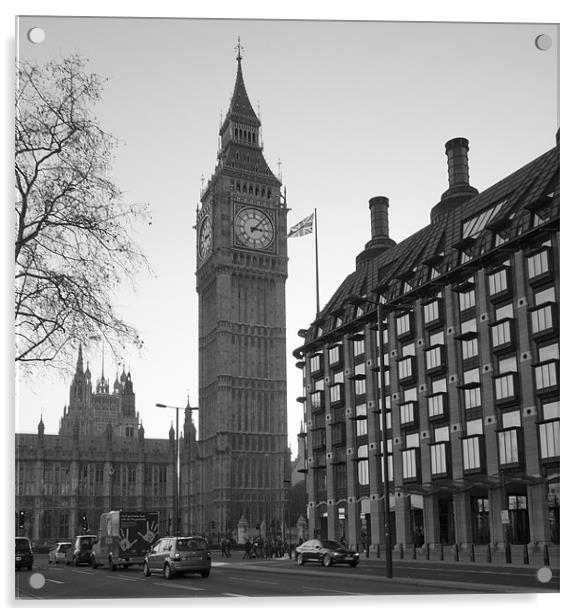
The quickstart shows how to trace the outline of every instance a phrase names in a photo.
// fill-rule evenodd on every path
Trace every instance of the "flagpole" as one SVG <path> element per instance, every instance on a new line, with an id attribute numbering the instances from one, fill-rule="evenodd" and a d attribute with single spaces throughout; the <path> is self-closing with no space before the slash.
<path id="1" fill-rule="evenodd" d="M 317 210 L 318 209 L 314 208 L 314 228 L 315 250 L 316 276 L 316 295 L 317 315 L 320 311 L 320 304 L 319 281 L 319 268 L 318 245 L 318 239 L 317 216 Z"/>

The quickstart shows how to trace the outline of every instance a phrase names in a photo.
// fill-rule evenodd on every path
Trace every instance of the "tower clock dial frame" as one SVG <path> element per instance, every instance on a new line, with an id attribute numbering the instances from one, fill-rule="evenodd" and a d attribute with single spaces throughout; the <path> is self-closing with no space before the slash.
<path id="1" fill-rule="evenodd" d="M 234 222 L 234 242 L 235 246 L 254 250 L 274 252 L 275 248 L 275 232 L 274 215 L 263 208 L 253 205 L 240 205 L 235 209 Z"/>
<path id="2" fill-rule="evenodd" d="M 209 255 L 212 249 L 212 223 L 210 215 L 206 214 L 203 218 L 199 226 L 198 245 L 198 251 L 200 259 L 203 260 Z"/>

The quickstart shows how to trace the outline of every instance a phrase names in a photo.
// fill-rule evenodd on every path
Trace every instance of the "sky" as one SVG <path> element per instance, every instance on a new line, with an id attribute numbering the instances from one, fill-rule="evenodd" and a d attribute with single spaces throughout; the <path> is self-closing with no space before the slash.
<path id="1" fill-rule="evenodd" d="M 216 161 L 219 122 L 228 109 L 236 74 L 235 44 L 242 39 L 243 73 L 249 98 L 262 119 L 265 158 L 275 173 L 280 173 L 287 192 L 290 227 L 317 208 L 321 306 L 355 267 L 355 258 L 370 238 L 369 198 L 378 195 L 388 196 L 390 236 L 399 242 L 429 222 L 429 212 L 447 186 L 446 140 L 462 136 L 469 139 L 470 183 L 481 191 L 554 146 L 558 126 L 558 26 L 549 24 L 514 24 L 178 19 L 40 17 L 19 19 L 18 58 L 41 62 L 77 53 L 88 59 L 87 69 L 108 79 L 96 112 L 103 128 L 121 141 L 110 173 L 128 201 L 149 204 L 153 224 L 136 229 L 136 238 L 150 262 L 155 276 L 139 276 L 137 293 L 123 288 L 116 297 L 120 312 L 140 330 L 146 346 L 140 353 L 129 351 L 118 366 L 105 349 L 105 375 L 112 384 L 118 371 L 131 369 L 137 406 L 147 437 L 166 437 L 175 412 L 154 407 L 158 402 L 173 406 L 196 405 L 198 384 L 197 299 L 195 288 L 195 216 L 202 180 L 211 176 Z M 288 434 L 294 451 L 301 418 L 301 376 L 291 352 L 302 343 L 296 332 L 312 323 L 316 311 L 314 236 L 288 240 L 289 274 L 287 285 Z M 55 434 L 67 397 L 71 375 L 18 380 L 15 429 L 24 432 L 35 431 L 41 415 L 47 432 Z M 83 350 L 95 380 L 101 371 L 101 346 Z M 31 27 L 43 28 L 46 39 L 39 45 L 26 38 Z M 544 33 L 553 41 L 549 50 L 538 50 L 534 39 Z"/>

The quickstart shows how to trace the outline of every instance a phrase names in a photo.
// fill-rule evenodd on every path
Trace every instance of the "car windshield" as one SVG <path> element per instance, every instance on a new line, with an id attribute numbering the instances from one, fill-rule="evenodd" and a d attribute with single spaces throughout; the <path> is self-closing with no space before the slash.
<path id="1" fill-rule="evenodd" d="M 28 550 L 30 546 L 29 543 L 28 539 L 18 538 L 17 537 L 15 544 L 15 548 L 18 550 Z"/>
<path id="2" fill-rule="evenodd" d="M 80 538 L 79 544 L 81 548 L 88 548 L 92 547 L 95 538 L 93 536 L 89 537 L 84 537 Z"/>
<path id="3" fill-rule="evenodd" d="M 58 551 L 61 552 L 66 552 L 71 545 L 72 544 L 61 544 Z"/>
<path id="4" fill-rule="evenodd" d="M 322 544 L 324 548 L 333 549 L 343 549 L 343 546 L 339 543 L 335 541 L 327 540 L 322 542 Z"/>
<path id="5" fill-rule="evenodd" d="M 177 550 L 192 550 L 205 549 L 207 548 L 207 544 L 205 540 L 201 538 L 188 538 L 177 540 Z"/>

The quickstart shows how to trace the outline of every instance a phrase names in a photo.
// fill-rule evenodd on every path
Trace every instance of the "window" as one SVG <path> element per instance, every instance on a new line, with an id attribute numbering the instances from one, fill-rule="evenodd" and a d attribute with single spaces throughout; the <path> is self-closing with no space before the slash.
<path id="1" fill-rule="evenodd" d="M 322 358 L 321 354 L 315 354 L 317 355 L 313 355 L 310 359 L 310 369 L 311 373 L 315 373 L 319 372 L 322 368 Z"/>
<path id="2" fill-rule="evenodd" d="M 541 459 L 555 458 L 560 456 L 560 448 L 559 431 L 560 419 L 552 419 L 539 424 L 540 455 Z"/>
<path id="3" fill-rule="evenodd" d="M 550 266 L 549 249 L 545 247 L 544 249 L 532 255 L 527 258 L 528 272 L 529 278 L 532 279 L 541 276 L 550 272 Z"/>
<path id="4" fill-rule="evenodd" d="M 404 480 L 416 480 L 418 471 L 418 448 L 410 448 L 402 451 L 402 455 L 403 477 Z"/>
<path id="5" fill-rule="evenodd" d="M 539 307 L 531 312 L 531 316 L 532 332 L 534 335 L 552 331 L 554 327 L 554 304 L 550 303 Z"/>
<path id="6" fill-rule="evenodd" d="M 442 378 L 432 381 L 431 386 L 431 392 L 434 394 L 443 392 L 444 393 L 448 392 L 447 391 L 447 384 L 446 379 Z"/>
<path id="7" fill-rule="evenodd" d="M 536 389 L 539 390 L 555 387 L 558 385 L 558 374 L 557 363 L 554 359 L 550 361 L 542 364 L 535 367 L 535 377 Z"/>
<path id="8" fill-rule="evenodd" d="M 500 465 L 517 464 L 520 460 L 519 456 L 518 433 L 518 428 L 509 428 L 498 433 L 499 459 Z"/>
<path id="9" fill-rule="evenodd" d="M 357 339 L 353 341 L 353 353 L 354 357 L 357 357 L 364 354 L 365 350 L 365 348 L 364 339 L 360 340 L 361 339 Z"/>
<path id="10" fill-rule="evenodd" d="M 488 223 L 492 221 L 506 202 L 506 200 L 504 200 L 474 216 L 463 223 L 462 232 L 462 238 L 471 237 L 476 237 L 485 227 Z"/>
<path id="11" fill-rule="evenodd" d="M 431 471 L 432 475 L 445 475 L 448 471 L 447 457 L 448 453 L 448 443 L 444 442 L 439 442 L 430 446 Z"/>
<path id="12" fill-rule="evenodd" d="M 441 301 L 438 297 L 429 303 L 428 303 L 423 306 L 424 310 L 424 323 L 427 325 L 440 320 L 441 316 Z"/>
<path id="13" fill-rule="evenodd" d="M 360 485 L 369 485 L 369 471 L 368 450 L 367 445 L 363 445 L 358 448 L 357 452 L 358 462 L 358 481 Z"/>
<path id="14" fill-rule="evenodd" d="M 544 420 L 559 419 L 560 415 L 560 405 L 559 401 L 552 401 L 554 402 L 542 403 L 542 412 Z"/>
<path id="15" fill-rule="evenodd" d="M 476 302 L 475 293 L 475 289 L 471 289 L 465 292 L 459 293 L 459 303 L 460 311 L 462 312 L 471 308 L 475 306 Z"/>
<path id="16" fill-rule="evenodd" d="M 392 482 L 394 478 L 393 475 L 393 458 L 392 454 L 393 450 L 392 444 L 392 440 L 389 439 L 386 443 L 387 449 L 388 474 L 389 478 L 389 482 Z M 381 460 L 381 481 L 384 482 L 384 468 Z M 383 443 L 381 443 L 381 454 L 382 450 Z"/>
<path id="17" fill-rule="evenodd" d="M 341 346 L 337 345 L 329 348 L 328 351 L 328 358 L 330 366 L 337 365 L 341 360 Z"/>
<path id="18" fill-rule="evenodd" d="M 403 381 L 414 377 L 414 372 L 415 364 L 414 366 L 415 357 L 406 357 L 398 361 L 398 372 L 399 380 Z"/>
<path id="19" fill-rule="evenodd" d="M 407 402 L 400 405 L 400 419 L 401 425 L 404 425 L 414 423 L 416 419 L 415 412 L 415 402 Z"/>
<path id="20" fill-rule="evenodd" d="M 493 296 L 503 293 L 508 290 L 509 286 L 508 263 L 505 263 L 504 266 L 499 269 L 488 276 L 489 287 L 490 295 Z"/>
<path id="21" fill-rule="evenodd" d="M 512 399 L 516 396 L 515 374 L 509 373 L 495 378 L 495 386 L 496 400 L 498 401 Z"/>
<path id="22" fill-rule="evenodd" d="M 446 408 L 446 403 L 447 399 L 445 393 L 437 393 L 428 397 L 428 414 L 429 418 L 441 418 L 445 416 Z"/>
<path id="23" fill-rule="evenodd" d="M 539 291 L 534 294 L 534 303 L 537 307 L 542 304 L 551 303 L 556 301 L 556 295 L 554 287 L 549 287 L 540 291 Z"/>
<path id="24" fill-rule="evenodd" d="M 513 304 L 509 303 L 502 306 L 497 307 L 495 311 L 495 320 L 497 321 L 505 319 L 514 317 L 514 313 Z"/>
<path id="25" fill-rule="evenodd" d="M 344 400 L 344 383 L 334 383 L 330 388 L 330 401 L 332 405 L 342 404 Z"/>
<path id="26" fill-rule="evenodd" d="M 477 320 L 474 318 L 461 323 L 462 345 L 462 357 L 464 360 L 469 359 L 478 355 L 478 342 L 477 335 L 472 337 L 471 334 L 477 334 Z"/>
<path id="27" fill-rule="evenodd" d="M 411 313 L 406 313 L 396 318 L 396 324 L 397 336 L 403 336 L 411 333 Z"/>
<path id="28" fill-rule="evenodd" d="M 439 368 L 444 366 L 444 353 L 442 345 L 437 345 L 430 348 L 425 352 L 426 368 L 428 370 Z"/>
<path id="29" fill-rule="evenodd" d="M 440 344 L 444 344 L 444 333 L 443 331 L 439 331 L 429 336 L 429 347 L 434 346 Z"/>
<path id="30" fill-rule="evenodd" d="M 464 396 L 465 408 L 468 409 L 479 407 L 481 404 L 481 395 L 479 383 L 480 383 L 479 371 L 478 369 L 475 369 L 464 372 Z"/>
<path id="31" fill-rule="evenodd" d="M 511 326 L 512 320 L 506 319 L 497 323 L 491 327 L 491 333 L 492 347 L 495 348 L 512 344 L 513 340 L 513 330 Z"/>

